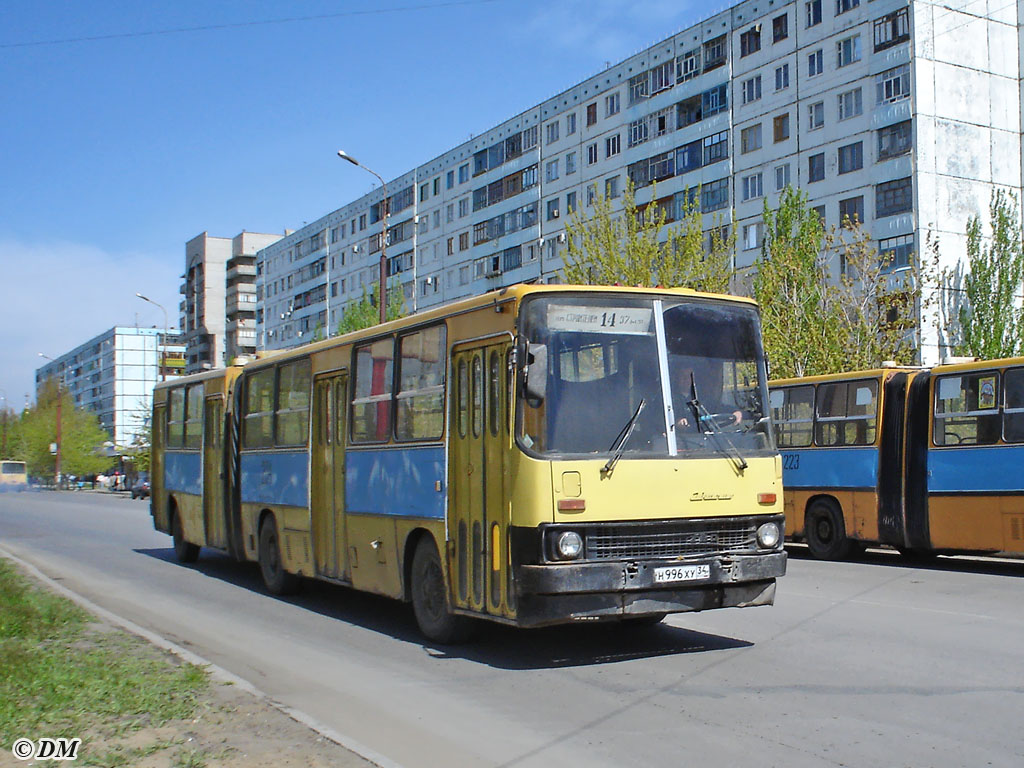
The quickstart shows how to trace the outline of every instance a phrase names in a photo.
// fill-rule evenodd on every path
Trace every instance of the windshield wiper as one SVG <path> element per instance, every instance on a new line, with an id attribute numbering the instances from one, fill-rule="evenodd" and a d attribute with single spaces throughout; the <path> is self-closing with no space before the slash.
<path id="1" fill-rule="evenodd" d="M 696 385 L 693 373 L 691 371 L 691 399 L 688 403 L 694 414 L 698 425 L 705 423 L 709 427 L 705 434 L 711 435 L 712 441 L 719 452 L 729 458 L 740 472 L 746 469 L 748 465 L 744 457 L 724 432 L 720 428 L 713 416 L 699 400 L 697 394 Z M 726 445 L 722 445 L 723 440 Z"/>
<path id="2" fill-rule="evenodd" d="M 636 410 L 615 439 L 609 449 L 609 451 L 615 452 L 601 470 L 601 476 L 606 477 L 611 474 L 616 464 L 621 457 L 625 449 L 625 445 L 633 431 L 640 415 L 646 404 L 646 399 L 641 397 Z"/>

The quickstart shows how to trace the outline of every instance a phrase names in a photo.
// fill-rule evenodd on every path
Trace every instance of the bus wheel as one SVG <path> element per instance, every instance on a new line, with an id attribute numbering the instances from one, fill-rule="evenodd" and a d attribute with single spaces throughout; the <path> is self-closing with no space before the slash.
<path id="1" fill-rule="evenodd" d="M 179 514 L 176 509 L 172 513 L 172 521 L 171 521 L 173 544 L 175 555 L 178 561 L 182 563 L 194 563 L 198 558 L 200 547 L 184 540 L 183 529 Z"/>
<path id="2" fill-rule="evenodd" d="M 286 571 L 280 554 L 279 537 L 275 518 L 268 515 L 260 529 L 259 546 L 259 564 L 264 583 L 269 592 L 276 595 L 283 595 L 292 594 L 298 591 L 301 585 L 299 577 Z"/>
<path id="3" fill-rule="evenodd" d="M 424 536 L 419 542 L 414 553 L 411 574 L 411 589 L 413 609 L 417 623 L 422 633 L 429 639 L 442 644 L 452 644 L 462 642 L 468 638 L 471 626 L 469 619 L 454 614 L 449 610 L 443 572 L 437 549 L 430 536 Z"/>
<path id="4" fill-rule="evenodd" d="M 810 552 L 815 558 L 823 560 L 843 560 L 850 554 L 850 542 L 846 535 L 842 512 L 835 503 L 826 499 L 820 499 L 812 503 L 805 516 L 805 535 Z"/>

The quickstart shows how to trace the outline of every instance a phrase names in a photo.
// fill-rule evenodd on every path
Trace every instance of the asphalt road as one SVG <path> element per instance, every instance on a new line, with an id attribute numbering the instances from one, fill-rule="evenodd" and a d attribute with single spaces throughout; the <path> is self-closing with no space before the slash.
<path id="1" fill-rule="evenodd" d="M 168 537 L 152 530 L 147 503 L 101 493 L 44 492 L 0 495 L 0 544 L 90 600 L 211 660 L 274 696 L 408 768 L 470 766 L 787 766 L 1024 766 L 1024 564 L 961 558 L 911 568 L 889 553 L 871 554 L 855 563 L 819 563 L 794 550 L 773 607 L 680 614 L 649 630 L 588 626 L 521 631 L 488 625 L 475 643 L 454 650 L 424 646 L 407 605 L 315 582 L 296 598 L 277 599 L 264 594 L 256 567 L 205 550 L 196 566 L 176 564 Z"/>

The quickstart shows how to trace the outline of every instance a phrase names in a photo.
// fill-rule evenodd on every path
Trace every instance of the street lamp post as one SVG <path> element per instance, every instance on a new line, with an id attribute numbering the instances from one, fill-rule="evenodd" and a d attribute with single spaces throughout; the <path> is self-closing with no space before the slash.
<path id="1" fill-rule="evenodd" d="M 387 218 L 389 211 L 389 206 L 386 183 L 380 175 L 362 164 L 342 149 L 337 152 L 339 157 L 365 170 L 375 176 L 381 182 L 383 193 L 381 220 L 382 224 L 381 241 L 381 252 L 379 270 L 380 293 L 379 298 L 379 322 L 383 324 L 386 320 L 386 272 L 387 268 L 386 257 L 387 223 Z"/>
<path id="2" fill-rule="evenodd" d="M 160 308 L 164 315 L 163 354 L 157 349 L 157 360 L 160 372 L 160 382 L 165 381 L 165 362 L 168 331 L 168 317 L 166 309 L 159 303 L 137 292 L 136 295 L 139 298 Z"/>
<path id="3" fill-rule="evenodd" d="M 55 449 L 55 484 L 58 490 L 60 488 L 61 472 L 61 453 L 62 431 L 62 400 L 63 392 L 61 376 L 58 371 L 56 378 L 57 385 L 56 423 Z M 39 356 L 52 362 L 56 362 L 53 358 L 39 352 Z"/>
<path id="4" fill-rule="evenodd" d="M 2 411 L 0 409 L 0 418 L 2 418 L 2 441 L 0 441 L 0 459 L 7 458 L 7 431 L 8 413 L 7 415 L 8 406 L 7 397 L 5 389 L 0 388 L 0 397 L 3 401 Z"/>

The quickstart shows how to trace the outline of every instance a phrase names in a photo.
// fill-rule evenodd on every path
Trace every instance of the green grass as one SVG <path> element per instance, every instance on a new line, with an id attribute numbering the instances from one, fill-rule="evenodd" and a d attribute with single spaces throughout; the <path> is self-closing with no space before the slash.
<path id="1" fill-rule="evenodd" d="M 18 573 L 9 562 L 0 558 L 0 747 L 7 748 L 18 737 L 83 737 L 82 757 L 87 765 L 100 749 L 89 749 L 90 735 L 96 742 L 142 726 L 154 726 L 193 715 L 198 696 L 207 688 L 207 675 L 201 668 L 188 664 L 177 664 L 144 642 L 127 634 L 92 625 L 89 615 L 69 601 L 43 590 Z M 100 759 L 100 764 L 118 764 L 114 761 Z"/>

